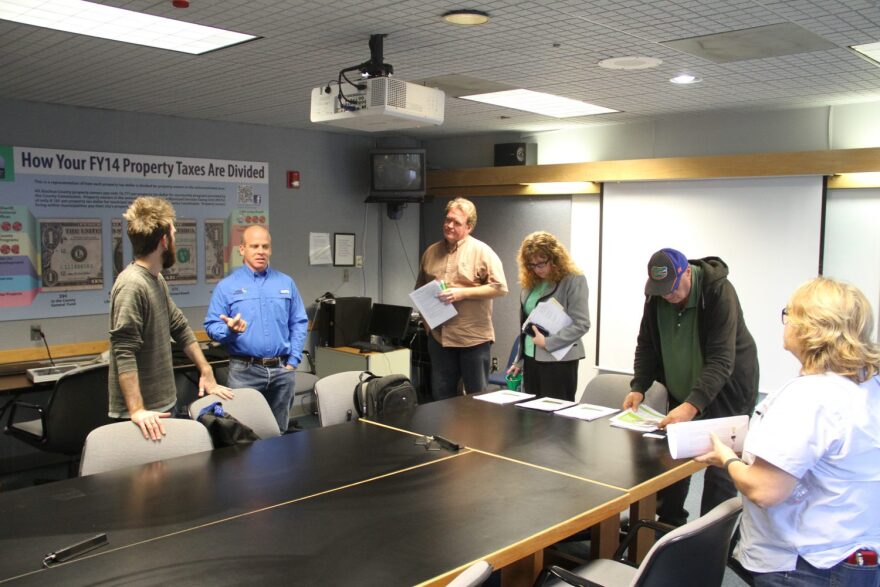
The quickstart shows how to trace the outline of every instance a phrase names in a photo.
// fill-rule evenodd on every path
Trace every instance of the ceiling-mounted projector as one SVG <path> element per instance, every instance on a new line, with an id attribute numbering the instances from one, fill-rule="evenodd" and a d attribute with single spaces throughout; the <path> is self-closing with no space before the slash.
<path id="1" fill-rule="evenodd" d="M 339 72 L 335 90 L 331 84 L 313 89 L 311 99 L 311 121 L 349 129 L 373 132 L 413 128 L 442 124 L 444 119 L 445 97 L 444 91 L 388 77 L 393 73 L 393 66 L 383 62 L 383 34 L 373 34 L 370 38 L 371 59 L 361 64 L 343 69 Z M 352 82 L 345 73 L 358 71 L 361 78 Z"/>
<path id="2" fill-rule="evenodd" d="M 341 102 L 337 94 L 328 87 L 320 87 L 312 90 L 311 105 L 311 121 L 354 130 L 369 131 L 381 131 L 414 128 L 430 125 L 441 125 L 444 120 L 445 95 L 443 91 L 387 77 L 379 77 L 358 81 L 358 87 L 344 93 L 348 102 Z"/>

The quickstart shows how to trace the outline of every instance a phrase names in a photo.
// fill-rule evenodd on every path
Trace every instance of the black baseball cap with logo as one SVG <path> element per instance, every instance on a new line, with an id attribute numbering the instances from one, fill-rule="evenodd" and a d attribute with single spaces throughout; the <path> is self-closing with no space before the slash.
<path id="1" fill-rule="evenodd" d="M 678 288 L 682 276 L 687 269 L 689 264 L 685 255 L 679 251 L 671 248 L 664 248 L 653 254 L 648 264 L 648 277 L 645 287 L 645 294 L 661 296 L 670 294 Z"/>

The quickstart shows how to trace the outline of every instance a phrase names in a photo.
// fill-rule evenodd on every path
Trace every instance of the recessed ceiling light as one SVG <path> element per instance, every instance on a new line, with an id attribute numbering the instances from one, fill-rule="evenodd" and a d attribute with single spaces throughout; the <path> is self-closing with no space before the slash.
<path id="1" fill-rule="evenodd" d="M 447 23 L 464 26 L 472 26 L 484 24 L 488 22 L 490 18 L 488 13 L 478 10 L 462 9 L 449 11 L 442 15 L 442 20 Z"/>
<path id="2" fill-rule="evenodd" d="M 693 75 L 689 74 L 681 74 L 669 79 L 670 82 L 677 84 L 683 85 L 699 83 L 702 79 Z"/>
<path id="3" fill-rule="evenodd" d="M 225 30 L 127 10 L 80 0 L 0 0 L 0 19 L 67 32 L 198 55 L 251 40 L 258 37 Z"/>
<path id="4" fill-rule="evenodd" d="M 605 59 L 597 63 L 601 68 L 616 70 L 638 70 L 656 67 L 663 63 L 661 59 L 651 57 L 637 56 L 629 56 L 625 57 L 620 57 Z"/>
<path id="5" fill-rule="evenodd" d="M 564 97 L 522 89 L 504 91 L 466 96 L 461 96 L 461 98 L 540 114 L 557 118 L 564 118 L 618 112 L 619 111 Z"/>
<path id="6" fill-rule="evenodd" d="M 863 44 L 850 46 L 849 48 L 857 53 L 861 56 L 866 58 L 871 61 L 876 65 L 880 65 L 880 42 L 875 42 L 873 43 Z"/>

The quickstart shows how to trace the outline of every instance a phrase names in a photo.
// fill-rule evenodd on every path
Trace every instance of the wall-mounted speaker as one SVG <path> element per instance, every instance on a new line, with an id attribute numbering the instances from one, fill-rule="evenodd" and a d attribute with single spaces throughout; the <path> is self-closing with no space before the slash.
<path id="1" fill-rule="evenodd" d="M 501 166 L 532 165 L 537 163 L 537 143 L 504 143 L 504 144 L 494 144 L 494 166 Z"/>

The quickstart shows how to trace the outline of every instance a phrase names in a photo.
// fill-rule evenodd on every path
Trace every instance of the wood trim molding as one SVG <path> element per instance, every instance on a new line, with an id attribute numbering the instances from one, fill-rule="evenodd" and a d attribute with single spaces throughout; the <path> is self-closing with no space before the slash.
<path id="1" fill-rule="evenodd" d="M 86 342 L 50 345 L 51 356 L 55 359 L 97 355 L 109 349 L 109 340 L 99 340 Z M 45 361 L 49 358 L 43 345 L 33 347 L 4 350 L 0 350 L 0 365 Z M 195 331 L 194 334 L 199 342 L 206 342 L 210 340 L 205 331 Z"/>
<path id="2" fill-rule="evenodd" d="M 871 172 L 867 173 L 856 173 L 836 175 L 829 177 L 828 184 L 828 189 L 856 189 L 875 188 L 880 187 L 880 172 Z"/>
<path id="3" fill-rule="evenodd" d="M 441 197 L 494 196 L 538 196 L 583 194 L 590 195 L 599 195 L 601 188 L 601 184 L 593 182 L 576 182 L 583 185 L 573 186 L 569 183 L 554 182 L 546 184 L 485 185 L 481 186 L 429 188 L 427 194 L 431 196 Z M 558 184 L 560 188 L 554 189 L 554 184 Z"/>
<path id="4" fill-rule="evenodd" d="M 518 186 L 522 184 L 562 182 L 581 182 L 652 181 L 661 180 L 804 175 L 831 175 L 845 173 L 859 173 L 880 171 L 880 148 L 863 148 L 820 151 L 761 153 L 737 155 L 643 159 L 521 166 L 491 167 L 450 170 L 433 170 L 428 172 L 428 192 L 437 195 L 477 194 L 473 188 L 481 187 Z"/>

